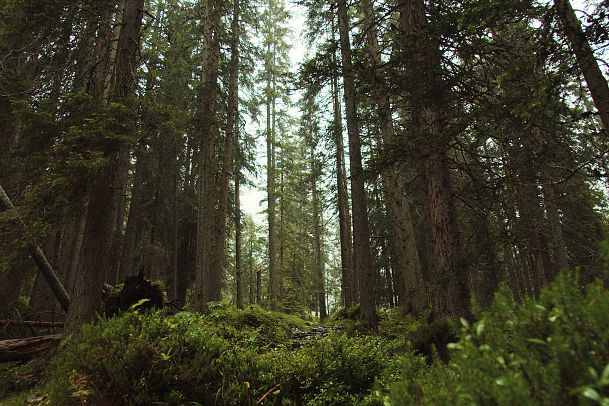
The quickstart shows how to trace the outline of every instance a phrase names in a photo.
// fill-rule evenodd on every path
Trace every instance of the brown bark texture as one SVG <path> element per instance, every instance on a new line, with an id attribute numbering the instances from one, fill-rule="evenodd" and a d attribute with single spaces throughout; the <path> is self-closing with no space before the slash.
<path id="1" fill-rule="evenodd" d="M 351 177 L 354 251 L 354 270 L 359 280 L 360 300 L 360 315 L 365 324 L 372 329 L 376 329 L 378 322 L 373 291 L 374 279 L 371 256 L 369 227 L 365 191 L 360 138 L 357 113 L 357 104 L 355 92 L 354 75 L 349 34 L 350 31 L 346 0 L 338 0 L 338 12 L 341 55 L 343 70 L 344 98 L 346 109 L 347 130 L 349 141 L 349 149 Z"/>

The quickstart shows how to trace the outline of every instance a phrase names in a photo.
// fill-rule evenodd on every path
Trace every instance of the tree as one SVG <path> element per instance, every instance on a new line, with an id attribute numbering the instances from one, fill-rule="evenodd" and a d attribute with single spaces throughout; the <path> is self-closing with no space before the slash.
<path id="1" fill-rule="evenodd" d="M 122 189 L 123 183 L 120 178 L 123 158 L 128 152 L 128 145 L 119 142 L 118 146 L 110 144 L 104 147 L 107 162 L 94 175 L 91 181 L 91 187 L 88 203 L 88 211 L 83 241 L 81 270 L 75 286 L 72 305 L 68 314 L 65 327 L 67 332 L 74 332 L 98 310 L 101 304 L 101 286 L 107 276 L 110 264 L 108 262 L 112 227 L 115 223 L 113 217 L 113 211 L 116 194 Z M 110 94 L 110 101 L 123 103 L 127 106 L 131 105 L 132 94 L 135 84 L 133 75 L 136 65 L 136 55 L 139 48 L 144 4 L 143 0 L 126 0 L 120 33 L 114 70 L 115 74 L 114 84 Z M 133 132 L 128 126 L 122 130 L 128 134 Z"/>
<path id="2" fill-rule="evenodd" d="M 378 322 L 372 288 L 373 284 L 372 266 L 369 240 L 370 236 L 367 213 L 361 150 L 361 142 L 359 133 L 353 69 L 349 33 L 349 21 L 346 0 L 337 0 L 340 41 L 343 73 L 344 93 L 344 100 L 346 108 L 347 131 L 349 138 L 349 150 L 351 178 L 354 252 L 354 272 L 359 281 L 360 305 L 362 320 L 371 328 L 376 328 Z"/>
<path id="3" fill-rule="evenodd" d="M 602 124 L 606 131 L 609 131 L 609 86 L 600 68 L 593 51 L 569 0 L 554 0 L 553 4 L 562 26 L 563 32 L 569 43 L 576 58 L 579 67 L 584 77 L 593 100 L 598 112 Z"/>

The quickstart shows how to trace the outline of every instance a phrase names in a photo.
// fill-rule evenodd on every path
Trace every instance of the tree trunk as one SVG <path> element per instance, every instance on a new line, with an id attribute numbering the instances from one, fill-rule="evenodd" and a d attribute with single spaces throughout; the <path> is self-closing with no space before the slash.
<path id="1" fill-rule="evenodd" d="M 45 256 L 41 248 L 33 243 L 28 243 L 28 249 L 39 270 L 46 280 L 54 294 L 64 310 L 67 312 L 70 305 L 70 296 L 65 289 L 63 285 Z M 25 225 L 19 216 L 16 210 L 1 185 L 0 186 L 0 208 L 4 211 L 13 211 L 23 230 L 26 229 Z"/>
<path id="2" fill-rule="evenodd" d="M 203 32 L 204 37 L 203 58 L 202 87 L 200 110 L 200 148 L 197 223 L 197 247 L 195 279 L 195 307 L 198 311 L 207 312 L 209 302 L 221 300 L 221 282 L 213 267 L 214 256 L 216 252 L 214 243 L 216 239 L 214 234 L 216 209 L 215 204 L 215 141 L 217 130 L 217 123 L 215 123 L 215 110 L 220 52 L 220 11 L 216 1 L 209 1 L 205 3 L 204 25 Z"/>
<path id="3" fill-rule="evenodd" d="M 73 304 L 66 320 L 65 330 L 69 333 L 75 332 L 82 324 L 87 322 L 100 309 L 102 291 L 101 287 L 109 272 L 111 233 L 113 225 L 113 215 L 116 211 L 116 197 L 125 181 L 121 179 L 122 159 L 128 151 L 127 145 L 121 145 L 117 148 L 107 152 L 108 164 L 93 174 L 90 184 L 91 189 L 83 242 L 81 270 L 76 279 Z M 115 67 L 115 81 L 110 100 L 130 105 L 135 84 L 134 73 L 136 65 L 136 54 L 139 48 L 144 2 L 143 0 L 126 0 L 118 46 Z"/>
<path id="4" fill-rule="evenodd" d="M 383 186 L 386 190 L 384 194 L 387 200 L 387 209 L 389 216 L 392 256 L 396 278 L 400 280 L 398 286 L 405 289 L 397 294 L 403 300 L 400 304 L 415 314 L 419 314 L 425 310 L 428 304 L 428 299 L 425 285 L 423 280 L 411 216 L 406 181 L 403 175 L 403 167 L 398 162 L 384 174 Z M 397 142 L 392 117 L 392 111 L 387 89 L 383 85 L 383 80 L 379 76 L 378 72 L 382 64 L 380 47 L 378 43 L 374 9 L 371 0 L 364 0 L 362 4 L 366 25 L 368 52 L 372 64 L 375 102 L 381 130 L 383 144 L 391 145 Z"/>
<path id="5" fill-rule="evenodd" d="M 57 333 L 56 335 L 52 335 L 35 337 L 19 339 L 15 339 L 0 341 L 0 362 L 9 362 L 26 361 L 31 359 L 35 356 L 56 346 L 59 345 L 62 335 Z"/>
<path id="6" fill-rule="evenodd" d="M 238 134 L 237 127 L 238 123 L 239 93 L 239 48 L 240 34 L 239 29 L 240 7 L 239 0 L 235 0 L 231 28 L 232 33 L 231 44 L 231 52 L 229 86 L 229 90 L 227 106 L 227 116 L 226 133 L 224 142 L 221 177 L 219 189 L 219 200 L 215 227 L 216 241 L 214 242 L 215 252 L 213 260 L 213 268 L 214 280 L 221 281 L 222 277 L 226 244 L 226 226 L 228 214 L 229 192 L 229 182 L 234 166 L 234 151 L 238 141 Z"/>
<path id="7" fill-rule="evenodd" d="M 346 181 L 346 171 L 344 159 L 344 149 L 341 107 L 339 97 L 338 75 L 334 74 L 332 80 L 333 103 L 334 117 L 333 121 L 334 127 L 334 138 L 336 149 L 335 155 L 336 165 L 337 195 L 337 201 L 339 222 L 341 265 L 341 290 L 344 307 L 350 307 L 358 300 L 357 291 L 355 287 L 353 259 L 353 245 L 349 206 L 349 200 Z"/>
<path id="8" fill-rule="evenodd" d="M 569 0 L 554 0 L 554 6 L 563 27 L 563 32 L 569 43 L 576 58 L 579 67 L 583 75 L 595 105 L 598 110 L 601 122 L 605 130 L 609 132 L 609 86 L 601 70 L 579 21 L 577 18 Z"/>
<path id="9" fill-rule="evenodd" d="M 312 145 L 310 158 L 311 166 L 312 199 L 313 213 L 313 229 L 315 249 L 315 264 L 317 284 L 318 307 L 319 309 L 320 321 L 324 321 L 327 317 L 327 313 L 325 293 L 325 289 L 324 266 L 323 261 L 322 248 L 321 211 L 317 186 L 319 174 L 318 164 L 315 159 L 315 151 Z"/>
<path id="10" fill-rule="evenodd" d="M 547 276 L 549 281 L 553 280 L 557 273 L 569 268 L 569 262 L 559 214 L 557 204 L 557 199 L 554 185 L 549 182 L 543 185 L 544 203 L 547 212 L 548 220 L 550 225 L 551 237 L 552 253 L 554 265 L 552 274 Z"/>
<path id="11" fill-rule="evenodd" d="M 244 282 L 242 264 L 242 229 L 241 218 L 240 195 L 240 185 L 241 181 L 240 176 L 240 169 L 239 158 L 236 159 L 235 166 L 235 206 L 234 210 L 235 234 L 235 268 L 236 290 L 236 304 L 239 309 L 243 309 L 244 305 Z M 250 304 L 251 302 L 251 294 L 250 296 Z"/>
<path id="12" fill-rule="evenodd" d="M 441 56 L 438 44 L 426 31 L 425 6 L 423 0 L 401 0 L 399 4 L 401 28 L 405 35 L 405 44 L 409 59 L 406 67 L 411 87 L 409 94 L 409 103 L 412 108 L 414 132 L 419 135 L 418 142 L 424 156 L 422 171 L 424 179 L 425 203 L 425 215 L 430 229 L 428 234 L 430 251 L 429 268 L 432 272 L 430 293 L 433 298 L 433 311 L 435 316 L 462 316 L 467 314 L 467 300 L 466 277 L 459 254 L 459 246 L 447 154 L 448 138 L 444 132 L 442 123 L 445 104 L 441 80 Z"/>
<path id="13" fill-rule="evenodd" d="M 266 110 L 266 132 L 267 154 L 267 203 L 268 237 L 269 292 L 270 306 L 272 310 L 277 310 L 278 306 L 278 288 L 276 266 L 276 259 L 277 255 L 276 250 L 276 204 L 275 181 L 276 172 L 275 167 L 275 97 L 274 79 L 275 51 L 274 44 L 270 40 L 267 46 L 267 55 L 273 59 L 271 61 L 267 60 L 267 87 Z M 269 0 L 269 12 L 272 16 L 274 12 L 274 0 Z M 274 33 L 272 35 L 274 41 Z"/>
<path id="14" fill-rule="evenodd" d="M 373 286 L 373 274 L 369 236 L 370 236 L 367 211 L 361 151 L 361 143 L 358 124 L 357 109 L 349 32 L 349 24 L 346 0 L 337 0 L 342 63 L 343 69 L 344 97 L 346 109 L 347 128 L 349 139 L 349 146 L 351 178 L 353 225 L 354 251 L 354 269 L 359 281 L 361 318 L 369 328 L 376 329 L 378 322 L 376 313 Z"/>
<path id="15" fill-rule="evenodd" d="M 142 207 L 142 188 L 144 180 L 145 153 L 141 148 L 136 155 L 135 171 L 131 193 L 130 205 L 127 218 L 127 223 L 123 240 L 122 253 L 119 268 L 118 280 L 121 281 L 127 276 L 135 274 L 135 249 L 137 244 L 138 234 L 138 226 L 140 223 Z"/>

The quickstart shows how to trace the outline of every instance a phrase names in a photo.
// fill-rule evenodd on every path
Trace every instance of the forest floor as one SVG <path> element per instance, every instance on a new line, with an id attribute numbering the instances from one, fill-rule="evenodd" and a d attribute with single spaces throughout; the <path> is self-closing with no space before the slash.
<path id="1" fill-rule="evenodd" d="M 241 311 L 227 304 L 215 304 L 207 316 L 186 312 L 169 315 L 159 312 L 129 312 L 84 326 L 81 333 L 66 339 L 56 351 L 26 363 L 0 364 L 0 405 L 289 405 L 457 405 L 492 404 L 501 406 L 522 405 L 609 405 L 609 296 L 609 290 L 602 281 L 595 282 L 582 290 L 575 274 L 564 274 L 538 296 L 517 305 L 505 291 L 498 293 L 491 308 L 485 311 L 473 310 L 473 320 L 431 319 L 428 314 L 416 318 L 398 309 L 378 309 L 380 324 L 377 332 L 364 331 L 357 320 L 358 308 L 338 310 L 323 325 L 299 316 L 269 311 L 255 305 Z"/>

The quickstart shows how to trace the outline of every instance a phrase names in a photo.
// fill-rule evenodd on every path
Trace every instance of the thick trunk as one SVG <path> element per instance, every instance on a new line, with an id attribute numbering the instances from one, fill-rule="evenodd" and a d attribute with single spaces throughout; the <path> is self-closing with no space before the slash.
<path id="1" fill-rule="evenodd" d="M 374 283 L 369 236 L 370 236 L 368 220 L 361 150 L 361 142 L 359 133 L 353 69 L 351 57 L 351 48 L 349 34 L 349 24 L 346 0 L 338 0 L 339 30 L 343 71 L 344 95 L 346 110 L 347 128 L 349 139 L 349 146 L 351 178 L 353 225 L 354 251 L 354 269 L 359 281 L 361 318 L 369 328 L 376 329 L 378 322 L 375 306 L 373 287 Z"/>
<path id="2" fill-rule="evenodd" d="M 56 335 L 52 335 L 35 337 L 19 339 L 15 339 L 0 341 L 0 362 L 8 362 L 27 361 L 40 354 L 41 352 L 46 351 L 59 345 L 62 335 L 57 333 Z"/>
<path id="3" fill-rule="evenodd" d="M 423 312 L 428 304 L 428 299 L 425 285 L 423 280 L 411 216 L 406 182 L 401 165 L 397 163 L 385 173 L 386 182 L 383 182 L 389 218 L 392 255 L 392 260 L 398 288 L 403 289 L 397 293 L 402 306 L 416 314 Z M 372 78 L 376 85 L 374 94 L 377 113 L 381 130 L 383 144 L 391 145 L 397 142 L 392 118 L 391 106 L 387 91 L 382 84 L 383 80 L 379 77 L 378 72 L 382 64 L 380 47 L 378 43 L 373 6 L 371 0 L 364 0 L 362 4 L 366 25 L 368 52 L 372 65 Z"/>
<path id="4" fill-rule="evenodd" d="M 437 41 L 430 37 L 426 30 L 425 6 L 423 0 L 401 0 L 399 4 L 401 28 L 405 35 L 405 43 L 409 56 L 406 68 L 411 82 L 411 88 L 408 95 L 413 115 L 412 119 L 415 133 L 419 135 L 419 142 L 424 143 L 424 157 L 422 171 L 424 179 L 426 223 L 429 227 L 427 239 L 430 252 L 428 268 L 432 271 L 430 293 L 433 298 L 433 311 L 435 316 L 462 316 L 467 314 L 467 300 L 466 277 L 459 255 L 459 246 L 447 154 L 448 138 L 444 132 L 442 122 L 442 116 L 445 109 L 441 78 L 441 56 Z"/>
<path id="5" fill-rule="evenodd" d="M 569 0 L 554 0 L 554 6 L 562 24 L 564 33 L 574 53 L 579 67 L 583 75 L 595 105 L 598 110 L 601 122 L 606 131 L 609 131 L 609 86 L 601 70 L 579 21 L 577 18 Z"/>
<path id="6" fill-rule="evenodd" d="M 102 285 L 108 274 L 110 265 L 112 229 L 115 224 L 115 217 L 118 195 L 122 193 L 121 189 L 124 184 L 121 171 L 124 170 L 124 157 L 129 152 L 126 144 L 106 152 L 107 165 L 93 174 L 90 184 L 91 188 L 82 248 L 82 259 L 75 285 L 73 305 L 68 313 L 65 329 L 69 333 L 74 332 L 100 309 L 101 303 Z M 136 66 L 136 54 L 139 48 L 144 2 L 143 0 L 128 0 L 125 4 L 115 64 L 115 82 L 111 94 L 112 101 L 130 105 L 135 84 L 134 73 Z"/>
<path id="7" fill-rule="evenodd" d="M 215 123 L 215 110 L 220 52 L 220 36 L 219 27 L 220 12 L 215 1 L 209 1 L 205 3 L 203 64 L 201 101 L 200 108 L 200 148 L 197 221 L 197 243 L 195 293 L 195 308 L 199 311 L 208 312 L 208 302 L 221 300 L 221 280 L 215 272 L 213 267 L 216 237 L 214 232 L 215 226 L 216 203 L 215 178 L 215 141 L 217 130 L 217 123 Z"/>
<path id="8" fill-rule="evenodd" d="M 213 271 L 214 279 L 218 281 L 222 280 L 222 273 L 224 262 L 226 243 L 226 227 L 228 215 L 229 193 L 229 182 L 234 166 L 234 151 L 238 141 L 237 137 L 238 135 L 237 126 L 238 122 L 239 72 L 239 46 L 240 34 L 239 29 L 240 7 L 239 0 L 235 0 L 234 5 L 232 25 L 231 52 L 228 102 L 227 103 L 227 114 L 226 133 L 224 143 L 218 206 L 215 228 L 216 240 L 214 243 L 215 253 L 213 260 Z"/>

